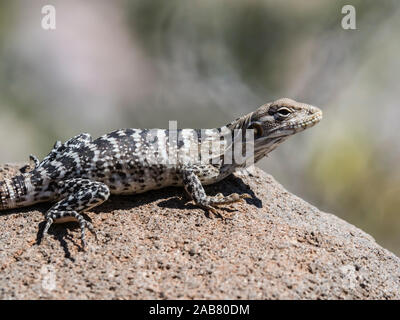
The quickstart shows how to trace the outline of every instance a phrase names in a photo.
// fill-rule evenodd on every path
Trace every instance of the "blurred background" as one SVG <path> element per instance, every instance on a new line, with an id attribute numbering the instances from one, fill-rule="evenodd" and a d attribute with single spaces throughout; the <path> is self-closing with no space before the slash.
<path id="1" fill-rule="evenodd" d="M 287 97 L 318 106 L 324 111 L 324 119 L 319 125 L 290 139 L 257 165 L 270 173 L 289 190 L 325 211 L 334 213 L 374 236 L 378 243 L 400 255 L 400 141 L 398 137 L 400 113 L 399 103 L 400 81 L 400 2 L 396 0 L 372 1 L 290 0 L 280 1 L 250 0 L 217 0 L 183 1 L 176 0 L 110 1 L 91 0 L 79 1 L 32 0 L 28 1 L 0 1 L 0 163 L 26 161 L 32 152 L 41 158 L 47 154 L 56 140 L 65 140 L 81 132 L 89 132 L 95 137 L 120 127 L 167 128 L 169 120 L 177 120 L 179 127 L 211 128 L 227 123 L 237 117 L 254 110 L 260 105 L 281 97 Z M 41 28 L 41 7 L 48 4 L 56 7 L 56 30 L 46 31 Z M 341 26 L 342 6 L 351 3 L 356 9 L 356 30 L 344 30 Z"/>

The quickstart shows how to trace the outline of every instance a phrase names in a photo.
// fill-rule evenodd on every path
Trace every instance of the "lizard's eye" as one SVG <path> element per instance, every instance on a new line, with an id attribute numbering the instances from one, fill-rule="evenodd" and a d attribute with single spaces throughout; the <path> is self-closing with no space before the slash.
<path id="1" fill-rule="evenodd" d="M 278 108 L 277 112 L 279 116 L 283 117 L 287 117 L 291 112 L 288 108 L 284 107 L 283 107 L 279 109 Z"/>
<path id="2" fill-rule="evenodd" d="M 263 133 L 263 129 L 261 125 L 257 123 L 253 123 L 247 128 L 249 129 L 253 129 L 254 131 L 254 135 L 256 138 L 261 137 Z"/>

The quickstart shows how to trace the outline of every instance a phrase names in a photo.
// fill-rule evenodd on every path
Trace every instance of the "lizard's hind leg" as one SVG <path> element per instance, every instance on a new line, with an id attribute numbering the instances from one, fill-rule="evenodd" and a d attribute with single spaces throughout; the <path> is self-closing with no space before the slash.
<path id="1" fill-rule="evenodd" d="M 108 199 L 110 192 L 108 186 L 100 182 L 80 178 L 78 179 L 72 179 L 59 183 L 59 193 L 61 200 L 48 210 L 45 216 L 47 222 L 43 232 L 43 237 L 45 237 L 52 223 L 61 223 L 71 221 L 76 221 L 79 223 L 81 230 L 81 234 L 82 248 L 84 249 L 86 245 L 85 236 L 85 228 L 87 227 L 90 231 L 96 235 L 95 231 L 91 223 L 85 220 L 80 213 L 88 210 L 102 203 Z"/>

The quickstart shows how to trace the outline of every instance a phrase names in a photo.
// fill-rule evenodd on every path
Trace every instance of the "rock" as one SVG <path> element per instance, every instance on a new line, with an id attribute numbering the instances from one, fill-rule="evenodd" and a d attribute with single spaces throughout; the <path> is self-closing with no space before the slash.
<path id="1" fill-rule="evenodd" d="M 99 235 L 98 243 L 88 231 L 87 236 L 88 248 L 86 252 L 80 251 L 80 230 L 75 222 L 52 226 L 47 239 L 37 243 L 44 226 L 43 215 L 50 203 L 22 209 L 0 212 L 0 299 L 36 299 L 40 298 L 63 299 L 266 299 L 400 299 L 400 259 L 376 243 L 373 238 L 354 226 L 331 214 L 325 213 L 288 192 L 269 175 L 256 168 L 250 174 L 245 171 L 236 174 L 215 185 L 206 187 L 208 194 L 250 193 L 254 198 L 226 206 L 221 211 L 231 219 L 210 218 L 199 208 L 188 202 L 181 188 L 168 188 L 136 196 L 113 197 L 103 205 L 87 213 Z M 9 176 L 15 173 L 15 165 L 0 168 L 0 177 Z"/>

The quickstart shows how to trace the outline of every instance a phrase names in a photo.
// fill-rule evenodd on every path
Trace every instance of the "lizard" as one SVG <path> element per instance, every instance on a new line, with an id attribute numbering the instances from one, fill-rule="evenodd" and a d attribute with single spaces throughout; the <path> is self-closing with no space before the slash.
<path id="1" fill-rule="evenodd" d="M 200 130 L 188 129 L 120 129 L 94 139 L 87 133 L 80 134 L 63 143 L 58 140 L 48 155 L 41 162 L 36 156 L 30 155 L 31 165 L 20 168 L 20 173 L 11 178 L 0 181 L 0 210 L 4 210 L 28 206 L 41 202 L 53 202 L 45 214 L 45 226 L 42 233 L 42 239 L 46 236 L 51 224 L 77 220 L 81 230 L 81 244 L 84 251 L 86 246 L 85 233 L 86 228 L 97 237 L 94 227 L 82 214 L 107 200 L 111 194 L 136 194 L 169 186 L 183 187 L 196 205 L 218 215 L 217 206 L 240 201 L 251 196 L 234 193 L 224 197 L 221 193 L 209 197 L 202 186 L 215 183 L 223 179 L 239 168 L 243 168 L 260 160 L 289 137 L 314 125 L 322 119 L 322 112 L 319 108 L 284 98 L 263 105 L 253 112 L 244 115 L 219 128 L 202 130 L 207 134 L 199 135 Z M 234 152 L 243 153 L 243 147 L 252 147 L 252 153 L 244 159 L 253 161 L 240 161 L 225 156 Z M 191 155 L 209 143 L 213 143 L 212 154 L 208 151 L 201 161 Z M 244 131 L 250 134 L 245 141 Z"/>

